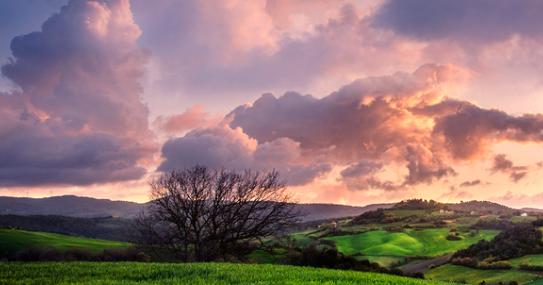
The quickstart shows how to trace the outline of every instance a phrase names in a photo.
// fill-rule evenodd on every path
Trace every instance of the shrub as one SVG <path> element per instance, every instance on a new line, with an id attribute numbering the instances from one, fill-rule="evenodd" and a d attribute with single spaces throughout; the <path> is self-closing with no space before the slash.
<path id="1" fill-rule="evenodd" d="M 496 261 L 492 262 L 482 261 L 477 266 L 477 268 L 482 269 L 511 269 L 512 267 L 509 261 Z"/>
<path id="2" fill-rule="evenodd" d="M 477 261 L 470 257 L 459 257 L 457 258 L 453 258 L 451 261 L 452 264 L 469 267 L 476 267 L 477 263 Z"/>
<path id="3" fill-rule="evenodd" d="M 458 235 L 454 234 L 450 234 L 448 235 L 447 235 L 446 239 L 451 241 L 455 241 L 462 240 L 462 237 Z"/>

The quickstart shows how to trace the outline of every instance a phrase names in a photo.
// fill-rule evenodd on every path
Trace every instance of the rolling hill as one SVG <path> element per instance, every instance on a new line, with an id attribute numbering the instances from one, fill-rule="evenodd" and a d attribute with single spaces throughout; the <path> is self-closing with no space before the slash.
<path id="1" fill-rule="evenodd" d="M 52 233 L 27 231 L 11 229 L 0 229 L 0 256 L 16 252 L 22 249 L 33 247 L 43 247 L 59 249 L 73 249 L 75 248 L 88 250 L 92 252 L 96 252 L 110 248 L 124 248 L 129 246 L 130 243 L 105 240 L 94 239 L 70 236 Z"/>
<path id="2" fill-rule="evenodd" d="M 115 201 L 107 199 L 99 199 L 87 197 L 82 197 L 70 195 L 65 196 L 56 196 L 44 198 L 5 197 L 0 197 L 0 215 L 5 215 L 9 214 L 18 215 L 52 215 L 76 217 L 102 217 L 106 216 L 121 217 L 133 217 L 139 213 L 145 204 L 123 201 Z"/>

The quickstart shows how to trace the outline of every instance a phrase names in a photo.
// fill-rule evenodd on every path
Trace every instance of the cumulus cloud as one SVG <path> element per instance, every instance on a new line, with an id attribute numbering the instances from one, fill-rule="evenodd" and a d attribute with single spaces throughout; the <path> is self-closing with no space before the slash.
<path id="1" fill-rule="evenodd" d="M 301 160 L 299 143 L 287 138 L 281 138 L 260 144 L 253 138 L 244 133 L 241 128 L 232 128 L 227 125 L 223 124 L 212 128 L 194 130 L 181 137 L 167 141 L 162 148 L 162 153 L 164 160 L 157 170 L 166 171 L 201 165 L 217 169 L 223 168 L 240 169 L 249 169 L 267 171 L 274 169 L 278 171 L 289 185 L 299 185 L 309 183 L 315 178 L 330 171 L 330 166 L 325 163 L 306 163 Z"/>
<path id="2" fill-rule="evenodd" d="M 540 115 L 513 116 L 498 110 L 484 109 L 467 102 L 447 98 L 444 94 L 450 84 L 461 82 L 466 75 L 463 71 L 451 66 L 424 65 L 412 73 L 399 72 L 389 76 L 373 77 L 357 80 L 320 99 L 290 91 L 279 98 L 267 93 L 252 104 L 238 107 L 228 115 L 232 127 L 241 127 L 247 135 L 262 143 L 285 137 L 300 143 L 301 152 L 304 157 L 324 156 L 331 164 L 348 165 L 341 174 L 346 183 L 353 188 L 399 189 L 423 183 L 428 184 L 457 174 L 454 168 L 455 161 L 482 158 L 488 146 L 504 140 L 541 142 L 542 125 Z M 394 180 L 380 180 L 377 175 L 383 165 L 399 165 L 404 165 L 407 174 L 403 178 Z"/>
<path id="3" fill-rule="evenodd" d="M 398 33 L 424 40 L 430 40 L 447 38 L 458 41 L 475 42 L 488 42 L 504 40 L 515 35 L 525 35 L 529 37 L 543 37 L 543 31 L 539 28 L 543 25 L 543 21 L 538 12 L 543 9 L 543 2 L 536 0 L 517 1 L 513 0 L 454 0 L 436 1 L 414 0 L 387 0 L 379 9 L 374 17 L 374 25 L 381 27 L 390 28 Z"/>
<path id="4" fill-rule="evenodd" d="M 409 174 L 402 183 L 408 185 L 431 181 L 455 173 L 452 169 L 444 164 L 442 156 L 432 145 L 432 139 L 428 136 L 433 127 L 431 118 L 422 117 L 409 109 L 434 104 L 442 98 L 441 86 L 457 80 L 461 77 L 454 67 L 446 66 L 427 65 L 418 69 L 412 74 L 400 72 L 390 76 L 374 77 L 358 80 L 321 99 L 292 92 L 278 98 L 270 94 L 263 95 L 251 105 L 238 107 L 230 114 L 232 126 L 242 128 L 247 134 L 261 142 L 271 141 L 279 137 L 287 137 L 298 142 L 306 155 L 323 155 L 335 163 L 351 164 L 368 159 L 384 159 L 388 162 L 399 161 L 407 163 Z"/>
<path id="5" fill-rule="evenodd" d="M 136 44 L 141 32 L 133 20 L 128 0 L 94 1 L 72 0 L 43 24 L 41 30 L 14 38 L 11 43 L 12 57 L 8 63 L 2 67 L 2 74 L 19 86 L 20 90 L 0 97 L 0 135 L 3 139 L 0 143 L 0 185 L 63 184 L 88 184 L 140 178 L 146 171 L 141 165 L 152 153 L 154 146 L 147 122 L 148 110 L 141 101 L 142 89 L 139 83 L 147 56 Z"/>

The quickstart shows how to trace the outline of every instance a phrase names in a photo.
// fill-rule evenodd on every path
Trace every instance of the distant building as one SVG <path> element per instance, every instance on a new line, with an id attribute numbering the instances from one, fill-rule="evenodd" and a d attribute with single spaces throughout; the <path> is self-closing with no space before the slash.
<path id="1" fill-rule="evenodd" d="M 527 217 L 529 215 L 527 213 L 523 213 L 519 216 L 523 217 Z"/>

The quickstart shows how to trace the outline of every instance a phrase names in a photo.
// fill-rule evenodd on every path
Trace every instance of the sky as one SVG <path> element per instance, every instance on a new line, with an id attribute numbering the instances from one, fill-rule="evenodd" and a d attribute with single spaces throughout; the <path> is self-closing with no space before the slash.
<path id="1" fill-rule="evenodd" d="M 251 1 L 233 0 L 1 0 L 0 11 L 0 195 L 38 197 L 69 194 L 143 202 L 149 200 L 149 181 L 162 173 L 201 164 L 212 168 L 278 170 L 295 201 L 362 205 L 413 198 L 433 199 L 445 202 L 489 200 L 515 207 L 536 206 L 543 204 L 543 33 L 543 2 L 538 0 L 255 0 Z"/>

